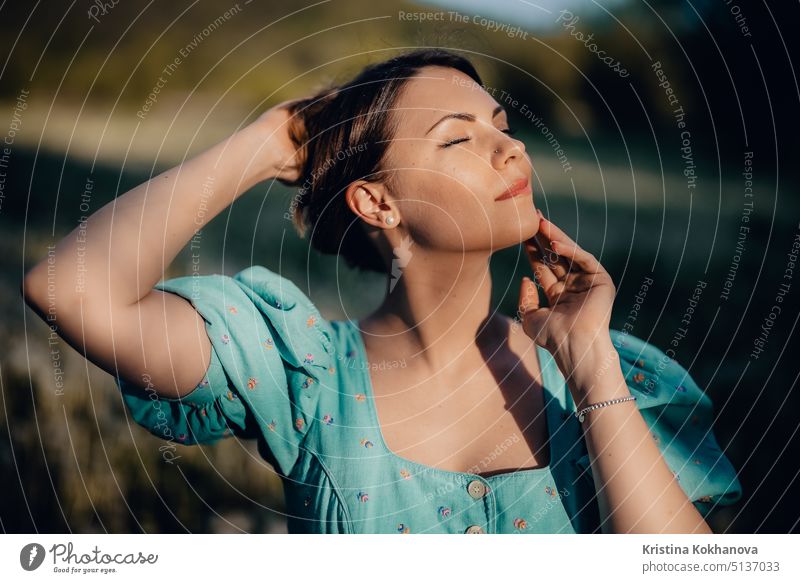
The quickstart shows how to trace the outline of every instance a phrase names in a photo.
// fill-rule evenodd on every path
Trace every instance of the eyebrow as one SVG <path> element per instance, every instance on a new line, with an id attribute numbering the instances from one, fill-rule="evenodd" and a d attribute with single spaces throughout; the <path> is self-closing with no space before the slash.
<path id="1" fill-rule="evenodd" d="M 472 114 L 464 112 L 454 113 L 446 115 L 441 118 L 429 128 L 425 135 L 429 133 L 439 124 L 448 119 L 454 118 L 472 122 L 476 121 L 476 116 Z M 502 106 L 498 105 L 492 112 L 492 119 L 505 110 Z"/>

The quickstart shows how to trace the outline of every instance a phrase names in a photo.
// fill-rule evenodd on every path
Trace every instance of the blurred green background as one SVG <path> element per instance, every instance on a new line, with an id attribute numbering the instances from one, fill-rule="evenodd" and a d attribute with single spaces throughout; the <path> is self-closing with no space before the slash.
<path id="1" fill-rule="evenodd" d="M 648 3 L 618 0 L 601 7 L 591 2 L 457 2 L 217 2 L 122 2 L 101 12 L 94 3 L 5 3 L 0 6 L 0 100 L 6 151 L 0 165 L 0 311 L 1 465 L 7 484 L 0 502 L 0 527 L 6 532 L 285 532 L 281 483 L 251 443 L 226 440 L 214 446 L 180 447 L 180 464 L 165 464 L 158 449 L 163 444 L 130 421 L 111 377 L 61 341 L 49 346 L 47 325 L 24 305 L 18 291 L 22 274 L 80 222 L 86 178 L 95 180 L 88 212 L 222 139 L 272 105 L 355 75 L 362 66 L 417 46 L 445 46 L 472 58 L 487 85 L 518 100 L 518 106 L 505 104 L 534 161 L 536 205 L 603 262 L 619 288 L 611 327 L 624 326 L 645 278 L 654 278 L 631 333 L 665 349 L 678 330 L 698 280 L 707 283 L 675 356 L 716 403 L 716 437 L 739 472 L 745 495 L 740 503 L 717 510 L 710 520 L 716 532 L 796 532 L 799 504 L 796 407 L 798 281 L 784 278 L 793 241 L 799 236 L 797 111 L 800 95 L 790 56 L 797 56 L 796 6 L 771 7 L 709 1 Z M 282 216 L 294 192 L 277 183 L 261 183 L 204 229 L 201 272 L 232 274 L 255 263 L 280 272 L 306 291 L 327 319 L 364 316 L 381 302 L 382 280 L 347 270 L 342 261 L 312 252 Z M 515 313 L 519 277 L 531 273 L 519 249 L 508 249 L 493 257 L 495 303 L 509 316 Z M 658 62 L 685 113 L 695 178 L 686 178 L 680 130 L 654 63 Z M 760 358 L 749 356 L 782 281 L 792 285 Z M 623 78 L 587 47 L 587 36 L 629 73 Z M 192 272 L 188 248 L 169 267 L 167 278 Z M 143 108 L 166 66 L 182 56 L 146 113 Z M 753 152 L 753 198 L 745 198 L 744 152 Z M 65 374 L 63 395 L 56 391 L 51 349 L 58 350 Z M 441 12 L 445 21 L 408 21 L 400 13 Z M 485 23 L 490 21 L 520 26 L 514 37 Z M 564 150 L 569 170 L 556 158 L 554 140 Z M 742 223 L 746 200 L 754 201 L 748 223 Z M 740 242 L 740 226 L 751 228 Z"/>

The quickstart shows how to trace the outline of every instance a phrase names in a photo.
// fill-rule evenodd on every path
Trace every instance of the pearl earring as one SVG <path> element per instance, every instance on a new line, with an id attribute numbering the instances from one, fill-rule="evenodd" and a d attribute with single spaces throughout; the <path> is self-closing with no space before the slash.
<path id="1" fill-rule="evenodd" d="M 395 220 L 396 219 L 392 216 L 390 215 L 385 218 L 385 222 L 390 225 L 394 224 Z"/>

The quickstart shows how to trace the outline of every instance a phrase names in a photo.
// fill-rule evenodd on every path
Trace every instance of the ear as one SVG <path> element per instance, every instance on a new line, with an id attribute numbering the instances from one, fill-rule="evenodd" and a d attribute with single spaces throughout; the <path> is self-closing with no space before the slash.
<path id="1" fill-rule="evenodd" d="M 386 187 L 381 183 L 358 180 L 350 184 L 345 192 L 346 202 L 354 214 L 372 226 L 383 228 L 390 227 L 384 221 L 387 216 L 392 215 L 395 219 L 395 225 L 399 222 L 400 216 L 397 208 L 388 195 Z"/>

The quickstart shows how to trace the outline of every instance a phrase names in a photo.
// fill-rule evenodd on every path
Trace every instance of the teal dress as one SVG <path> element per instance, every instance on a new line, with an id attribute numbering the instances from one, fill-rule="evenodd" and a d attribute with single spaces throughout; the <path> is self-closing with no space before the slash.
<path id="1" fill-rule="evenodd" d="M 434 468 L 404 458 L 388 449 L 379 426 L 362 339 L 356 320 L 326 321 L 305 294 L 287 279 L 263 267 L 255 265 L 231 277 L 222 275 L 184 276 L 159 283 L 155 288 L 185 297 L 204 318 L 213 349 L 210 364 L 202 383 L 182 399 L 159 398 L 117 378 L 117 383 L 133 419 L 156 436 L 184 445 L 211 444 L 225 437 L 256 439 L 259 453 L 277 470 L 284 484 L 289 533 L 591 533 L 601 529 L 588 455 L 568 387 L 549 351 L 536 347 L 542 367 L 551 463 L 545 467 L 496 474 L 489 477 Z M 628 386 L 661 451 L 684 491 L 704 515 L 716 506 L 732 504 L 742 496 L 735 470 L 719 447 L 712 431 L 713 405 L 683 367 L 655 347 L 623 331 L 610 330 Z M 493 454 L 511 445 L 500 443 Z"/>

